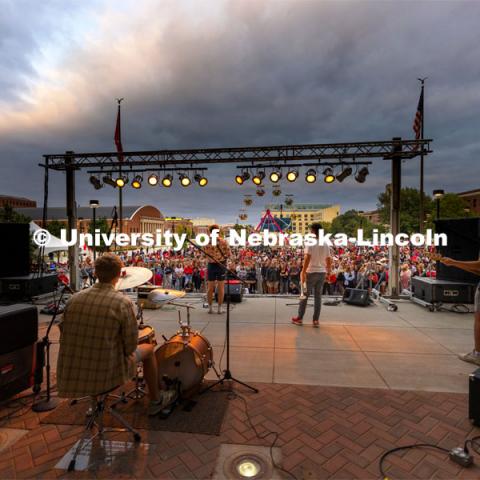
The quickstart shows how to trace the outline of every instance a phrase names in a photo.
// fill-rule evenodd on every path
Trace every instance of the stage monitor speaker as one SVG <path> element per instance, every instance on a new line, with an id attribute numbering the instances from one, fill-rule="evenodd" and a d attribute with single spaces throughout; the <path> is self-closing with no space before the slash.
<path id="1" fill-rule="evenodd" d="M 447 246 L 438 247 L 438 250 L 442 256 L 449 257 L 457 260 L 470 261 L 479 259 L 480 245 L 480 218 L 465 218 L 461 219 L 448 219 L 444 220 L 440 219 L 435 221 L 435 233 L 446 233 L 448 240 Z M 449 267 L 437 261 L 437 273 L 436 278 L 440 280 L 445 280 L 469 283 L 478 283 L 480 277 L 455 267 Z"/>
<path id="2" fill-rule="evenodd" d="M 224 303 L 227 299 L 227 292 L 229 289 L 230 295 L 230 301 L 233 303 L 238 303 L 242 302 L 243 294 L 243 285 L 237 280 L 225 280 L 224 293 L 225 291 Z M 218 302 L 218 296 L 216 291 L 215 294 L 215 298 Z M 227 287 L 227 283 L 229 284 Z"/>
<path id="3" fill-rule="evenodd" d="M 412 287 L 412 293 L 414 297 L 432 304 L 437 302 L 444 303 L 471 304 L 474 302 L 476 284 L 454 281 L 434 279 L 427 277 L 420 277 L 416 276 L 411 279 Z"/>
<path id="4" fill-rule="evenodd" d="M 480 427 L 480 368 L 470 374 L 469 379 L 469 418 L 475 426 Z"/>
<path id="5" fill-rule="evenodd" d="M 0 223 L 0 251 L 4 253 L 0 270 L 0 277 L 17 276 L 21 276 L 28 275 L 30 271 L 30 235 L 29 224 Z"/>
<path id="6" fill-rule="evenodd" d="M 7 300 L 19 302 L 20 301 L 30 300 L 33 297 L 53 292 L 57 288 L 58 278 L 56 273 L 51 273 L 40 276 L 37 274 L 32 274 L 25 276 L 16 276 L 0 278 L 0 298 Z"/>
<path id="7" fill-rule="evenodd" d="M 10 306 L 0 306 L 0 400 L 10 397 L 34 385 L 35 363 L 37 348 L 38 322 L 38 312 L 35 306 L 18 304 Z"/>
<path id="8" fill-rule="evenodd" d="M 363 306 L 367 306 L 371 303 L 368 291 L 363 289 L 346 288 L 343 297 L 343 301 L 348 304 L 352 305 Z"/>

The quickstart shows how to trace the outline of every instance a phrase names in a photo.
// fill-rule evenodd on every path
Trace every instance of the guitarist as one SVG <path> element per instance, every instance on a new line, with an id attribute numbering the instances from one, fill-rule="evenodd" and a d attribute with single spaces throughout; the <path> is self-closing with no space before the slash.
<path id="1" fill-rule="evenodd" d="M 475 313 L 474 334 L 474 347 L 473 351 L 459 356 L 461 360 L 480 366 L 480 282 L 477 286 L 475 296 L 475 305 L 474 309 Z M 452 266 L 480 276 L 480 260 L 470 261 L 459 261 L 447 257 L 443 257 L 438 260 L 448 266 Z"/>

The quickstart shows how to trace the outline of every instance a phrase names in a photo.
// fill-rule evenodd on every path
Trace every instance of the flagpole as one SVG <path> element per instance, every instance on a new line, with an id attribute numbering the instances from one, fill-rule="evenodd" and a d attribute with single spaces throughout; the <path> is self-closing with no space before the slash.
<path id="1" fill-rule="evenodd" d="M 117 126 L 115 136 L 115 142 L 117 145 L 117 150 L 120 153 L 119 158 L 120 163 L 119 168 L 119 178 L 122 174 L 121 164 L 123 160 L 123 148 L 121 144 L 121 138 L 120 127 L 121 119 L 120 115 L 121 109 L 121 102 L 124 98 L 117 98 L 118 109 L 117 118 Z M 119 214 L 118 223 L 118 227 L 119 233 L 123 233 L 123 188 L 117 186 L 118 190 L 118 210 Z M 118 132 L 118 139 L 117 136 L 117 130 Z"/>
<path id="2" fill-rule="evenodd" d="M 420 202 L 419 221 L 420 223 L 419 228 L 419 232 L 423 233 L 425 228 L 424 219 L 425 219 L 424 204 L 424 150 L 422 145 L 420 161 Z M 424 84 L 427 77 L 423 78 L 419 78 L 421 85 L 422 110 L 421 119 L 421 138 L 424 139 L 424 126 L 425 110 L 424 106 L 425 102 L 424 93 Z"/>

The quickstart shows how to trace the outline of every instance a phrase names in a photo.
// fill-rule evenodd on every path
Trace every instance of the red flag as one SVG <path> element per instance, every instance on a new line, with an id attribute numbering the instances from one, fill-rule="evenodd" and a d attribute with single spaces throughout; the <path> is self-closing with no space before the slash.
<path id="1" fill-rule="evenodd" d="M 118 109 L 114 139 L 115 144 L 119 155 L 118 157 L 120 162 L 124 161 L 123 160 L 123 148 L 121 140 L 121 120 L 120 107 L 120 103 L 118 103 Z"/>

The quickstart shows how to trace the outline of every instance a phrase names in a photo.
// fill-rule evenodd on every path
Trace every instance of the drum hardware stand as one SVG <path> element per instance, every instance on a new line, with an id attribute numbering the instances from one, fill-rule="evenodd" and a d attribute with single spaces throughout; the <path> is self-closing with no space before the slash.
<path id="1" fill-rule="evenodd" d="M 230 370 L 230 284 L 227 277 L 227 299 L 226 322 L 226 368 L 223 373 L 223 376 L 200 392 L 200 393 L 204 393 L 210 390 L 218 384 L 222 384 L 226 381 L 234 382 L 244 386 L 256 393 L 258 393 L 258 389 L 249 385 L 248 384 L 237 379 L 233 376 Z M 239 281 L 244 286 L 244 282 L 235 273 L 231 271 L 224 265 L 216 262 L 215 258 L 214 258 L 193 242 L 187 238 L 187 242 L 193 246 L 207 257 L 213 260 L 220 266 L 227 276 L 231 276 Z M 230 383 L 230 388 L 233 386 Z"/>
<path id="2" fill-rule="evenodd" d="M 74 293 L 72 289 L 67 285 L 63 285 L 61 293 L 58 302 L 56 303 L 54 313 L 43 338 L 41 342 L 42 350 L 42 368 L 44 363 L 46 352 L 46 362 L 45 366 L 46 370 L 46 398 L 33 404 L 32 410 L 36 412 L 41 412 L 53 410 L 59 403 L 58 398 L 51 398 L 51 376 L 50 353 L 50 347 L 52 343 L 49 338 L 49 334 L 58 314 L 59 307 L 67 290 L 71 293 Z"/>
<path id="3" fill-rule="evenodd" d="M 386 307 L 387 311 L 391 312 L 395 312 L 399 309 L 398 308 L 397 304 L 380 295 L 380 292 L 374 288 L 372 288 L 371 292 L 371 296 L 374 300 L 378 300 L 378 302 L 384 304 Z"/>

